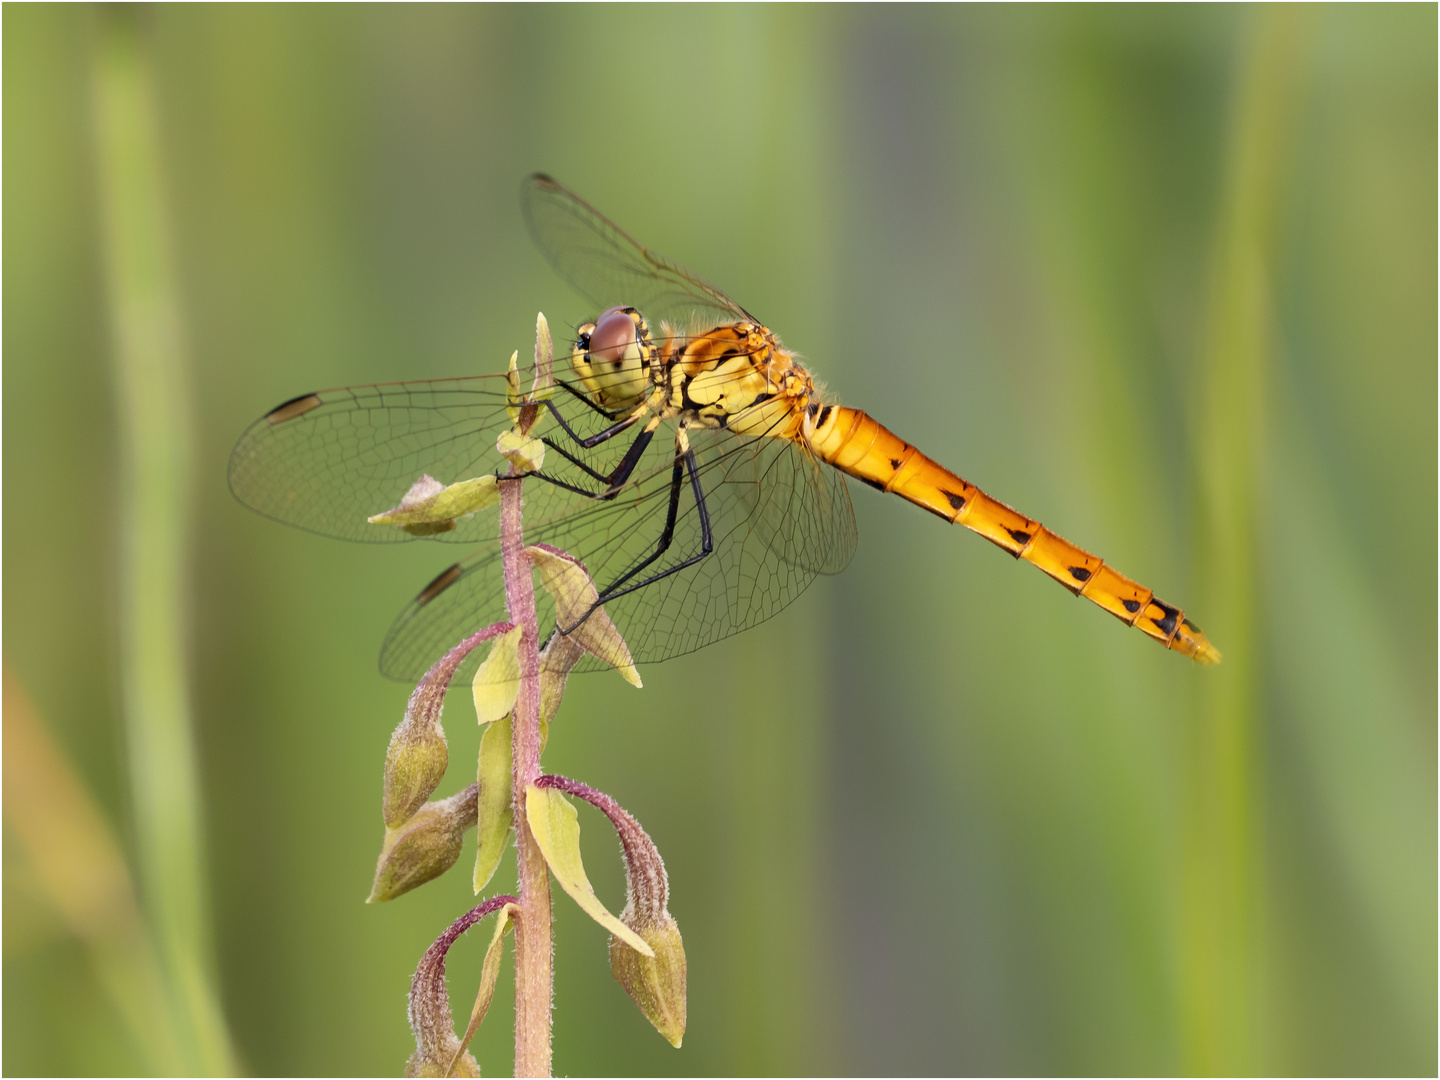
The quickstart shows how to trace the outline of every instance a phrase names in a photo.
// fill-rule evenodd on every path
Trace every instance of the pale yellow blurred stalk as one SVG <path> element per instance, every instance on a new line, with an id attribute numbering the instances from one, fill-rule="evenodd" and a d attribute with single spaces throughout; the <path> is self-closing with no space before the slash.
<path id="1" fill-rule="evenodd" d="M 187 665 L 191 412 L 165 217 L 158 118 L 151 71 L 137 20 L 145 17 L 144 8 L 100 8 L 93 83 L 96 151 L 117 412 L 121 685 L 140 882 L 145 912 L 157 947 L 184 1073 L 233 1075 L 236 1063 L 213 980 L 202 846 L 202 810 L 191 726 Z"/>
<path id="2" fill-rule="evenodd" d="M 141 1065 L 158 1074 L 177 1075 L 184 1071 L 184 1061 L 170 1017 L 158 961 L 138 910 L 131 877 L 115 835 L 85 784 L 35 713 L 31 700 L 6 664 L 3 682 L 3 765 L 5 822 L 26 859 L 21 865 L 69 931 L 87 946 L 101 988 L 118 1012 L 141 1055 Z"/>
<path id="3" fill-rule="evenodd" d="M 1201 1075 L 1250 1075 L 1266 1072 L 1263 908 L 1257 715 L 1261 656 L 1258 512 L 1266 459 L 1264 427 L 1274 329 L 1271 287 L 1283 187 L 1297 99 L 1297 67 L 1310 13 L 1303 7 L 1280 5 L 1251 9 L 1238 61 L 1199 372 L 1197 562 L 1196 610 L 1207 612 L 1205 626 L 1225 645 L 1226 665 L 1204 675 L 1188 750 L 1182 915 L 1182 1072 Z"/>

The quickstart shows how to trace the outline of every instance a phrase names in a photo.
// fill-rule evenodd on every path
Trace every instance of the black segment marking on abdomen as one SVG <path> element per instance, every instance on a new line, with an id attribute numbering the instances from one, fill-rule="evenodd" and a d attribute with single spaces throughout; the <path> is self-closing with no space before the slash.
<path id="1" fill-rule="evenodd" d="M 1084 567 L 1075 566 L 1067 568 L 1070 575 L 1078 581 L 1083 583 L 1089 580 L 1092 572 Z"/>
<path id="2" fill-rule="evenodd" d="M 1151 622 L 1168 636 L 1174 633 L 1180 613 L 1178 609 L 1172 607 L 1157 599 L 1151 598 L 1153 602 L 1165 612 L 1165 618 L 1157 620 L 1152 618 Z"/>
<path id="3" fill-rule="evenodd" d="M 1139 611 L 1140 605 L 1138 601 L 1131 599 L 1125 599 L 1121 601 L 1127 611 L 1133 614 Z"/>

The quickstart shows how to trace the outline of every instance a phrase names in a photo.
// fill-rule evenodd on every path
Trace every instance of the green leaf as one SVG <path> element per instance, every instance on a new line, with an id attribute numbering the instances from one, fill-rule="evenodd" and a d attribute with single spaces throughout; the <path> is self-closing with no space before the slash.
<path id="1" fill-rule="evenodd" d="M 478 847 L 473 882 L 476 895 L 483 890 L 493 875 L 506 849 L 513 824 L 512 779 L 512 726 L 510 717 L 506 716 L 486 727 L 481 740 L 478 771 Z"/>
<path id="2" fill-rule="evenodd" d="M 520 395 L 518 371 L 518 350 L 512 352 L 509 362 L 506 377 L 508 386 L 507 399 L 507 412 L 512 424 L 518 422 L 522 400 Z"/>
<path id="3" fill-rule="evenodd" d="M 642 683 L 627 645 L 604 609 L 594 607 L 598 592 L 584 565 L 567 553 L 541 544 L 525 548 L 525 554 L 540 573 L 542 584 L 554 601 L 558 620 L 563 624 L 585 619 L 566 636 L 586 651 L 618 670 L 622 677 L 638 688 Z"/>
<path id="4" fill-rule="evenodd" d="M 535 354 L 535 372 L 528 400 L 532 402 L 542 401 L 550 397 L 553 387 L 553 348 L 552 337 L 545 317 L 541 311 L 537 316 Z"/>
<path id="5" fill-rule="evenodd" d="M 492 723 L 507 715 L 513 709 L 520 685 L 520 672 L 518 660 L 518 650 L 522 628 L 517 626 L 494 640 L 490 653 L 476 671 L 472 684 L 472 692 L 478 722 L 482 724 Z"/>
<path id="6" fill-rule="evenodd" d="M 553 875 L 570 897 L 593 919 L 642 955 L 654 958 L 654 951 L 642 938 L 607 910 L 597 897 L 584 871 L 579 844 L 578 818 L 575 809 L 560 792 L 531 785 L 526 789 L 526 816 L 532 833 Z"/>
<path id="7" fill-rule="evenodd" d="M 479 988 L 466 1031 L 444 1075 L 450 1076 L 476 1034 L 493 1000 L 503 949 L 503 939 L 520 908 L 514 904 L 507 904 L 498 914 L 494 932 L 483 962 Z"/>
<path id="8" fill-rule="evenodd" d="M 539 471 L 543 466 L 546 448 L 544 443 L 539 439 L 529 437 L 516 430 L 506 430 L 501 433 L 497 440 L 497 450 L 519 469 L 530 471 Z"/>

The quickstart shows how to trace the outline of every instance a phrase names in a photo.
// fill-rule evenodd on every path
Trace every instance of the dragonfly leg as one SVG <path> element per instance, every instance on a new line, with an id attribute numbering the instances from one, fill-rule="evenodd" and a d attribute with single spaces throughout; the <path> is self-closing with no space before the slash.
<path id="1" fill-rule="evenodd" d="M 610 420 L 617 420 L 625 415 L 625 410 L 610 411 L 598 404 L 585 392 L 577 389 L 570 383 L 557 377 L 554 382 L 593 411 Z"/>
<path id="2" fill-rule="evenodd" d="M 559 627 L 560 633 L 570 633 L 596 609 L 618 598 L 684 570 L 712 553 L 714 546 L 708 510 L 698 473 L 693 451 L 686 445 L 682 453 L 678 456 L 673 470 L 669 505 L 666 524 L 656 548 L 652 553 L 614 581 L 597 599 L 586 612 L 569 627 Z M 633 577 L 660 558 L 672 543 L 683 477 L 688 472 L 700 522 L 702 538 L 700 551 L 676 564 L 637 582 L 626 584 Z"/>
<path id="3" fill-rule="evenodd" d="M 685 467 L 684 459 L 677 456 L 673 468 L 666 522 L 656 548 L 647 556 L 610 584 L 606 591 L 606 596 L 614 596 L 618 588 L 648 566 L 655 562 L 669 547 L 672 543 Z"/>
<path id="4" fill-rule="evenodd" d="M 633 412 L 611 426 L 592 436 L 582 437 L 572 429 L 551 399 L 546 399 L 545 405 L 568 436 L 577 444 L 585 449 L 589 449 L 616 436 L 629 428 L 643 416 L 647 410 L 643 407 Z M 554 445 L 547 437 L 544 441 L 549 445 Z M 608 419 L 611 415 L 600 410 Z"/>
<path id="5" fill-rule="evenodd" d="M 652 439 L 660 419 L 655 416 L 631 445 L 618 465 L 608 474 L 599 472 L 548 438 L 544 440 L 545 444 L 594 479 L 606 485 L 605 490 L 591 494 L 600 499 L 613 499 L 621 487 L 629 478 Z"/>

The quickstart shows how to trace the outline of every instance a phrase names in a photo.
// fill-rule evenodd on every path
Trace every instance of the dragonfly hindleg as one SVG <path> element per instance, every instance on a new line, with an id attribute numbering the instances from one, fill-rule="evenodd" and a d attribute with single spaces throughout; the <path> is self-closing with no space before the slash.
<path id="1" fill-rule="evenodd" d="M 714 545 L 708 510 L 694 455 L 682 430 L 677 433 L 677 456 L 673 468 L 666 522 L 655 549 L 610 584 L 579 620 L 570 626 L 559 628 L 561 633 L 569 633 L 597 608 L 618 598 L 684 570 L 712 553 Z M 699 551 L 676 564 L 636 582 L 630 582 L 634 577 L 658 560 L 669 548 L 673 541 L 683 480 L 688 473 L 695 502 L 701 531 L 701 546 Z"/>

